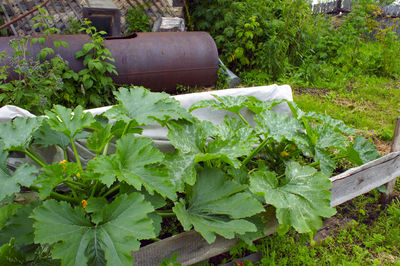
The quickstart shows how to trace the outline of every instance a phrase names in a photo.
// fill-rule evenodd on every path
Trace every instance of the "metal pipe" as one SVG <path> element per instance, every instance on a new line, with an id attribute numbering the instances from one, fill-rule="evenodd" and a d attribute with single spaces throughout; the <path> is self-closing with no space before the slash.
<path id="1" fill-rule="evenodd" d="M 218 53 L 215 43 L 210 35 L 205 32 L 154 32 L 152 33 L 137 33 L 137 37 L 126 39 L 127 38 L 105 40 L 104 44 L 111 52 L 115 60 L 115 64 L 118 75 L 112 77 L 115 83 L 120 84 L 129 84 L 140 85 L 156 91 L 160 91 L 164 90 L 175 94 L 177 85 L 190 86 L 208 86 L 213 85 L 217 82 L 218 62 Z M 90 41 L 88 35 L 48 35 L 46 46 L 51 47 L 64 59 L 68 61 L 70 66 L 74 71 L 78 71 L 84 68 L 82 59 L 75 59 L 75 53 L 82 49 L 82 45 Z M 11 57 L 14 52 L 8 44 L 12 37 L 2 37 L 0 40 L 0 52 L 4 51 L 9 55 L 0 65 L 11 65 Z M 57 50 L 52 44 L 54 40 L 60 40 L 68 42 L 71 47 L 67 48 L 60 47 Z M 38 44 L 28 46 L 28 50 L 32 56 L 36 55 L 42 47 Z M 10 72 L 11 78 L 17 78 L 14 72 Z"/>

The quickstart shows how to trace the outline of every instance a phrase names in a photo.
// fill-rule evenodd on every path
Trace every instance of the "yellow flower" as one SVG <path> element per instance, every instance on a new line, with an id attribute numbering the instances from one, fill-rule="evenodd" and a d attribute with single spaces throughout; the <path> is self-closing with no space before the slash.
<path id="1" fill-rule="evenodd" d="M 281 151 L 281 156 L 284 157 L 288 157 L 290 154 L 288 152 L 284 151 L 282 153 Z"/>
<path id="2" fill-rule="evenodd" d="M 66 170 L 66 166 L 65 165 L 67 164 L 67 160 L 62 160 L 64 161 L 60 161 L 59 164 L 62 165 L 64 172 Z"/>
<path id="3" fill-rule="evenodd" d="M 82 200 L 81 203 L 84 210 L 85 208 L 88 204 L 89 203 L 85 200 Z"/>
<path id="4" fill-rule="evenodd" d="M 81 176 L 79 171 L 76 175 L 77 178 L 80 178 Z"/>

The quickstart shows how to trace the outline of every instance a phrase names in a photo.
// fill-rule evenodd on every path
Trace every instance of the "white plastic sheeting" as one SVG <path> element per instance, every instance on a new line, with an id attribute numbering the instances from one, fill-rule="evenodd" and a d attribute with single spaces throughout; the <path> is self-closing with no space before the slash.
<path id="1" fill-rule="evenodd" d="M 272 85 L 246 88 L 240 88 L 194 93 L 171 96 L 181 102 L 181 107 L 188 109 L 196 102 L 203 100 L 216 99 L 211 95 L 224 96 L 238 96 L 242 95 L 253 96 L 260 100 L 265 101 L 277 99 L 285 99 L 293 102 L 292 91 L 289 85 Z M 156 124 L 154 125 L 145 127 L 142 136 L 152 138 L 155 144 L 163 152 L 174 150 L 167 138 L 167 129 Z M 208 108 L 194 110 L 192 114 L 201 120 L 208 120 L 214 123 L 221 123 L 226 115 L 233 115 L 232 113 L 222 110 L 216 111 Z M 0 123 L 8 122 L 16 117 L 34 117 L 34 115 L 23 109 L 15 106 L 8 105 L 0 108 Z M 77 146 L 82 162 L 85 163 L 95 155 L 85 147 L 85 143 L 78 141 Z M 41 152 L 46 161 L 58 161 L 63 151 L 52 151 L 46 149 Z M 275 112 L 291 114 L 290 110 L 287 104 L 283 103 L 274 108 Z M 104 107 L 86 110 L 94 115 L 98 115 L 103 113 L 113 106 Z M 242 115 L 251 123 L 253 122 L 252 113 L 247 110 L 243 110 Z M 70 159 L 74 157 L 71 149 L 68 153 Z M 48 157 L 51 153 L 51 158 Z"/>

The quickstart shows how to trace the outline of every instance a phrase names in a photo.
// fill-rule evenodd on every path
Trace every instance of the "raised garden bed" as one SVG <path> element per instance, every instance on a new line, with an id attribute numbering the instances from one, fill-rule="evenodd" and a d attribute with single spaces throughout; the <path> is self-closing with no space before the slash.
<path id="1" fill-rule="evenodd" d="M 229 251 L 231 247 L 238 243 L 239 239 L 227 239 L 220 237 L 212 244 L 208 244 L 199 233 L 193 231 L 182 233 L 144 247 L 132 254 L 134 258 L 134 265 L 157 265 L 162 262 L 164 258 L 169 258 L 175 253 L 179 254 L 177 261 L 183 265 L 191 265 L 208 259 L 223 253 Z M 400 175 L 400 150 L 358 167 L 350 169 L 343 173 L 330 178 L 332 185 L 331 189 L 332 193 L 331 206 L 334 207 L 381 186 L 397 179 Z M 277 231 L 279 225 L 276 219 L 272 218 L 269 222 L 265 224 L 265 236 L 271 235 Z"/>
<path id="2" fill-rule="evenodd" d="M 241 238 L 248 242 L 276 231 L 279 222 L 283 228 L 293 227 L 302 233 L 318 229 L 322 224 L 322 217 L 332 216 L 335 212 L 332 207 L 391 181 L 399 174 L 399 151 L 378 159 L 378 153 L 371 143 L 361 137 L 345 138 L 355 132 L 340 121 L 314 113 L 303 113 L 291 100 L 290 86 L 271 86 L 176 96 L 174 100 L 165 94 L 154 94 L 142 88 L 122 89 L 115 94 L 120 105 L 85 111 L 79 107 L 73 111 L 58 105 L 46 114 L 49 118 L 17 119 L 1 125 L 1 163 L 5 164 L 7 157 L 13 160 L 11 151 L 23 152 L 41 168 L 40 172 L 35 164 L 10 165 L 14 172 L 5 169 L 1 180 L 11 189 L 0 191 L 3 198 L 19 191 L 20 185 L 38 191 L 43 202 L 35 203 L 42 206 L 31 206 L 26 218 L 32 225 L 32 239 L 17 239 L 17 244 L 54 245 L 52 256 L 65 262 L 72 260 L 83 262 L 96 260 L 101 264 L 131 264 L 130 250 L 140 249 L 132 254 L 136 265 L 154 265 L 178 252 L 178 262 L 188 265 L 225 252 Z M 139 240 L 157 238 L 162 218 L 175 216 L 186 232 L 157 242 L 139 249 Z M 328 180 L 337 165 L 334 160 L 345 157 L 350 163 L 361 165 Z M 37 145 L 46 146 L 58 145 L 58 148 L 37 149 Z M 8 222 L 1 230 L 6 230 L 14 223 Z M 16 209 L 10 220 L 21 214 Z M 12 239 L 9 244 L 10 248 L 16 248 Z M 92 114 L 105 114 L 95 119 Z M 29 207 L 17 205 L 22 211 Z M 166 127 L 156 126 L 155 121 Z"/>

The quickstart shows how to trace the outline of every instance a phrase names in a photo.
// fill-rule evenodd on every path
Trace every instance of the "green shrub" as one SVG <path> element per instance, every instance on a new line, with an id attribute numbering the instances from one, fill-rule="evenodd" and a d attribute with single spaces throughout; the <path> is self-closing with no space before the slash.
<path id="1" fill-rule="evenodd" d="M 349 79 L 355 76 L 365 75 L 398 78 L 400 73 L 400 59 L 396 56 L 400 47 L 398 37 L 393 31 L 396 25 L 388 27 L 377 20 L 382 14 L 382 10 L 376 5 L 383 1 L 363 0 L 353 1 L 354 5 L 353 11 L 346 16 L 333 18 L 329 16 L 311 14 L 309 2 L 304 0 L 263 1 L 259 0 L 228 0 L 206 1 L 194 0 L 191 5 L 192 19 L 196 29 L 209 31 L 215 40 L 221 57 L 231 69 L 240 73 L 246 85 L 257 84 L 261 81 L 266 83 L 289 79 L 293 83 L 307 86 L 329 82 L 342 77 Z"/>
<path id="2" fill-rule="evenodd" d="M 134 8 L 130 7 L 126 15 L 126 22 L 127 26 L 126 33 L 128 34 L 132 34 L 135 32 L 148 32 L 150 28 L 151 24 L 151 21 L 149 16 L 145 13 L 144 12 L 144 6 L 140 5 Z"/>
<path id="3" fill-rule="evenodd" d="M 247 0 L 243 1 L 223 0 L 213 1 L 209 0 L 205 1 L 195 0 L 192 4 L 192 16 L 196 29 L 209 31 L 215 40 L 223 61 L 228 62 L 230 67 L 236 71 L 258 69 L 265 72 L 274 80 L 283 76 L 294 66 L 301 64 L 305 55 L 309 53 L 314 40 L 313 17 L 306 1 L 298 0 L 271 1 Z"/>
<path id="4" fill-rule="evenodd" d="M 54 49 L 49 47 L 45 37 L 50 34 L 60 34 L 59 29 L 46 27 L 46 20 L 50 20 L 45 10 L 39 9 L 40 15 L 32 19 L 35 23 L 34 28 L 40 27 L 44 28 L 44 35 L 39 37 L 23 36 L 10 42 L 10 46 L 15 50 L 11 60 L 13 70 L 19 78 L 8 81 L 8 66 L 0 67 L 0 104 L 4 105 L 11 104 L 16 105 L 37 114 L 42 114 L 54 104 L 62 104 L 69 107 L 79 105 L 86 107 L 97 107 L 111 104 L 113 99 L 112 92 L 115 88 L 111 75 L 117 73 L 113 64 L 114 60 L 110 52 L 104 45 L 103 32 L 99 32 L 87 21 L 81 26 L 79 32 L 83 31 L 90 36 L 90 42 L 83 45 L 82 50 L 76 53 L 76 58 L 82 58 L 85 68 L 78 73 L 70 69 L 67 62 L 57 54 Z M 28 47 L 34 44 L 39 45 L 41 49 L 37 55 L 29 53 Z M 61 46 L 69 47 L 68 43 L 56 40 L 52 43 L 56 50 Z M 6 55 L 4 51 L 0 56 L 0 62 Z"/>

